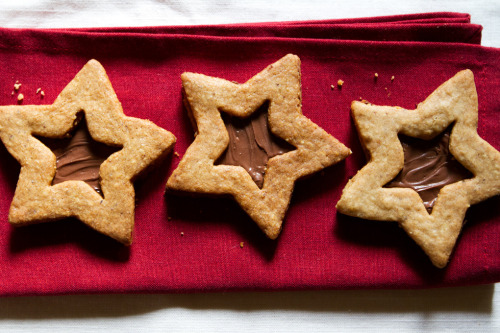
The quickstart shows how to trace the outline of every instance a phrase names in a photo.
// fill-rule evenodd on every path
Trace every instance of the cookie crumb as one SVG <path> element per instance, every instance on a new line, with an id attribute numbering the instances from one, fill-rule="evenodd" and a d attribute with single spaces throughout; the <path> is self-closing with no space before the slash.
<path id="1" fill-rule="evenodd" d="M 36 94 L 39 94 L 41 92 L 41 88 L 39 88 L 36 90 Z"/>
<path id="2" fill-rule="evenodd" d="M 20 81 L 16 81 L 16 83 L 14 85 L 14 91 L 16 91 L 16 92 L 20 89 L 21 85 L 22 84 L 18 82 Z"/>
<path id="3" fill-rule="evenodd" d="M 392 76 L 391 78 L 391 82 L 394 81 L 395 77 L 396 76 Z"/>
<path id="4" fill-rule="evenodd" d="M 244 246 L 244 242 L 240 242 L 240 248 L 243 248 Z"/>
<path id="5" fill-rule="evenodd" d="M 172 220 L 172 217 L 168 216 L 167 215 L 167 220 L 170 221 Z"/>
<path id="6" fill-rule="evenodd" d="M 41 97 L 43 98 L 45 95 L 44 91 L 42 90 L 40 93 Z"/>
<path id="7" fill-rule="evenodd" d="M 183 236 L 184 236 L 184 232 L 180 232 L 180 235 Z"/>
<path id="8" fill-rule="evenodd" d="M 18 103 L 22 103 L 22 102 L 24 99 L 24 95 L 21 93 L 20 93 L 17 98 L 18 102 Z"/>
<path id="9" fill-rule="evenodd" d="M 344 83 L 344 81 L 340 79 L 337 81 L 337 85 L 339 89 L 341 89 Z"/>
<path id="10" fill-rule="evenodd" d="M 374 73 L 374 79 L 376 80 L 378 77 L 379 76 L 378 73 Z"/>
<path id="11" fill-rule="evenodd" d="M 178 152 L 174 151 L 174 155 L 177 157 L 179 157 L 180 156 Z"/>
<path id="12" fill-rule="evenodd" d="M 359 101 L 362 101 L 363 100 L 361 96 L 359 97 Z"/>

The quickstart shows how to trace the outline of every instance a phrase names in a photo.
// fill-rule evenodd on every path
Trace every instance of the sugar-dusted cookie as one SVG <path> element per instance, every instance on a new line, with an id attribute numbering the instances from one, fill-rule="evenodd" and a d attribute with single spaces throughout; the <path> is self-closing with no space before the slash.
<path id="1" fill-rule="evenodd" d="M 301 93 L 300 60 L 296 55 L 287 55 L 243 84 L 238 84 L 221 79 L 193 73 L 182 73 L 182 80 L 186 107 L 192 118 L 197 136 L 167 182 L 167 189 L 208 194 L 230 194 L 258 225 L 270 239 L 275 239 L 279 234 L 296 180 L 342 160 L 350 154 L 350 150 L 303 115 L 301 111 Z"/>
<path id="2" fill-rule="evenodd" d="M 500 153 L 477 135 L 478 115 L 478 100 L 473 74 L 470 70 L 463 70 L 440 86 L 414 110 L 408 110 L 398 107 L 380 106 L 359 102 L 352 102 L 352 113 L 361 143 L 365 150 L 369 161 L 347 184 L 337 205 L 338 212 L 366 219 L 396 221 L 427 254 L 435 266 L 441 268 L 446 266 L 463 224 L 465 213 L 470 206 L 500 193 Z"/>
<path id="3" fill-rule="evenodd" d="M 135 194 L 132 182 L 137 175 L 161 156 L 169 151 L 175 142 L 175 136 L 149 121 L 125 116 L 120 103 L 102 66 L 95 60 L 90 60 L 65 88 L 51 105 L 30 105 L 0 106 L 0 137 L 8 150 L 22 166 L 9 214 L 9 222 L 15 226 L 44 222 L 70 217 L 75 217 L 94 229 L 127 245 L 131 243 L 134 220 Z"/>

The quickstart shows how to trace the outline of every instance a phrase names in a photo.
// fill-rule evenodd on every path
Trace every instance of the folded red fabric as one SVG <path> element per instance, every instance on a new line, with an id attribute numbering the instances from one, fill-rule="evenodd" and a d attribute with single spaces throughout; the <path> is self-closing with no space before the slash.
<path id="1" fill-rule="evenodd" d="M 468 14 L 435 13 L 360 19 L 209 26 L 84 29 L 0 29 L 0 105 L 16 104 L 17 96 L 11 94 L 16 79 L 20 82 L 25 104 L 50 104 L 90 58 L 98 59 L 106 70 L 126 115 L 150 120 L 177 136 L 175 150 L 182 156 L 193 139 L 193 130 L 182 104 L 180 73 L 187 71 L 243 82 L 288 53 L 298 54 L 302 62 L 303 113 L 350 148 L 354 153 L 345 161 L 297 183 L 281 234 L 276 241 L 270 241 L 231 199 L 186 197 L 163 193 L 166 180 L 180 160 L 172 155 L 136 183 L 137 202 L 134 242 L 129 249 L 88 228 L 77 220 L 66 220 L 18 228 L 10 227 L 7 218 L 20 167 L 2 145 L 0 151 L 0 295 L 141 292 L 195 292 L 199 291 L 370 288 L 418 288 L 500 282 L 500 199 L 496 197 L 470 208 L 465 225 L 449 264 L 444 270 L 435 268 L 425 255 L 395 223 L 365 221 L 338 214 L 334 207 L 346 183 L 366 162 L 350 117 L 350 102 L 361 97 L 375 104 L 413 108 L 442 83 L 462 69 L 469 68 L 474 72 L 479 99 L 479 135 L 500 150 L 500 96 L 500 49 L 480 47 L 481 26 L 471 24 Z M 342 89 L 330 89 L 340 78 L 345 82 Z M 46 93 L 43 99 L 35 92 L 39 87 Z"/>
<path id="2" fill-rule="evenodd" d="M 71 31 L 84 31 L 97 33 L 102 32 L 149 34 L 172 34 L 202 36 L 236 37 L 271 37 L 294 38 L 335 39 L 359 40 L 426 41 L 456 42 L 480 44 L 482 26 L 470 23 L 470 16 L 466 14 L 444 13 L 431 13 L 396 16 L 350 19 L 294 22 L 274 22 L 254 24 L 237 24 L 190 26 L 119 28 L 65 29 Z"/>

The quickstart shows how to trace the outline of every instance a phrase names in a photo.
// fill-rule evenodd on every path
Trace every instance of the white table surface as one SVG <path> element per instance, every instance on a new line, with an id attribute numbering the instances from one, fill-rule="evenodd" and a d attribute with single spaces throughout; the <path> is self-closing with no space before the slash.
<path id="1" fill-rule="evenodd" d="M 0 298 L 0 332 L 218 332 L 484 332 L 500 332 L 500 286 L 494 285 L 426 290 L 371 290 L 246 293 L 180 294 L 172 295 L 102 295 Z M 216 1 L 144 0 L 140 1 L 70 0 L 2 0 L 0 4 L 0 27 L 79 27 L 177 25 L 319 19 L 372 16 L 439 11 L 470 12 L 473 22 L 483 25 L 483 46 L 500 47 L 500 0 L 425 0 L 405 1 L 383 0 L 353 0 L 337 1 L 301 0 Z"/>

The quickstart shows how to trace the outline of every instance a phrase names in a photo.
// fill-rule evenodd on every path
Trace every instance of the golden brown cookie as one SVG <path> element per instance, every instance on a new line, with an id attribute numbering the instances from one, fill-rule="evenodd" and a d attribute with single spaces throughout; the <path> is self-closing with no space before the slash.
<path id="1" fill-rule="evenodd" d="M 182 80 L 186 106 L 195 126 L 196 137 L 167 182 L 167 189 L 207 194 L 230 194 L 258 225 L 270 239 L 275 239 L 279 234 L 296 180 L 342 160 L 350 154 L 350 150 L 302 114 L 301 103 L 300 59 L 294 55 L 287 55 L 243 84 L 238 84 L 221 79 L 193 73 L 182 73 Z"/>
<path id="2" fill-rule="evenodd" d="M 125 116 L 120 103 L 102 66 L 95 60 L 90 60 L 65 88 L 51 105 L 32 105 L 0 106 L 0 137 L 8 150 L 22 166 L 9 214 L 9 222 L 15 226 L 44 222 L 70 217 L 75 217 L 94 229 L 127 245 L 131 243 L 134 222 L 135 194 L 132 182 L 139 173 L 165 153 L 169 151 L 175 142 L 175 136 L 149 121 Z M 43 138 L 61 139 L 72 136 L 66 151 L 52 150 L 42 142 Z M 96 148 L 84 147 L 91 139 L 97 141 L 102 145 L 115 148 L 107 152 L 96 152 L 96 157 L 91 154 Z M 90 134 L 85 133 L 85 124 Z"/>
<path id="3" fill-rule="evenodd" d="M 478 99 L 473 74 L 469 69 L 460 72 L 436 89 L 425 101 L 417 105 L 416 110 L 409 110 L 398 107 L 372 105 L 356 101 L 352 103 L 352 113 L 358 132 L 361 143 L 367 153 L 368 163 L 348 182 L 337 205 L 338 212 L 365 219 L 388 221 L 397 221 L 408 234 L 425 252 L 430 258 L 434 265 L 440 268 L 446 266 L 463 224 L 465 213 L 470 206 L 500 193 L 500 153 L 477 135 L 478 115 Z M 405 136 L 435 142 L 434 152 L 427 154 L 418 148 L 409 148 L 399 140 Z M 428 200 L 421 192 L 425 186 L 434 186 L 441 182 L 441 186 L 436 201 Z M 411 170 L 405 170 L 417 160 L 409 155 L 413 151 L 420 155 L 421 163 Z M 441 156 L 440 162 L 430 163 L 425 160 L 447 152 L 451 153 L 451 157 Z M 460 177 L 438 175 L 446 168 L 452 168 L 452 173 L 461 173 Z M 428 185 L 414 179 L 417 172 L 424 172 L 422 180 L 428 178 Z M 455 160 L 465 168 L 468 176 L 453 166 Z M 402 183 L 409 184 L 416 189 L 403 187 Z M 437 169 L 430 168 L 430 164 L 435 164 Z M 405 176 L 411 179 L 402 180 Z M 450 130 L 449 134 L 441 134 Z"/>

